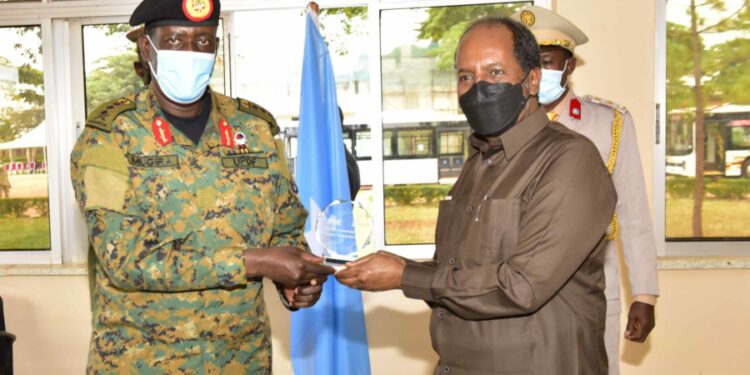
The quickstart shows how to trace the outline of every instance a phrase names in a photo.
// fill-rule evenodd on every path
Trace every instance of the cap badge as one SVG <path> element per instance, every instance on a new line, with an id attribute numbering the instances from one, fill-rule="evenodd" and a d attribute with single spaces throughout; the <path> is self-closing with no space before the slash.
<path id="1" fill-rule="evenodd" d="M 535 23 L 535 17 L 534 13 L 528 10 L 525 10 L 521 12 L 520 17 L 522 21 L 527 27 L 532 27 Z"/>
<path id="2" fill-rule="evenodd" d="M 188 19 L 194 22 L 200 22 L 205 20 L 211 17 L 214 7 L 212 0 L 183 0 L 182 4 L 182 8 L 185 15 Z"/>

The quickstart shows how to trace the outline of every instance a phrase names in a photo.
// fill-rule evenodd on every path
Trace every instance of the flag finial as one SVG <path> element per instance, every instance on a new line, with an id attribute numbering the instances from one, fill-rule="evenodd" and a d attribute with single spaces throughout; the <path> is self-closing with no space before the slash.
<path id="1" fill-rule="evenodd" d="M 314 12 L 316 16 L 319 15 L 319 6 L 316 2 L 312 1 L 310 2 L 309 2 L 307 7 L 313 12 Z"/>

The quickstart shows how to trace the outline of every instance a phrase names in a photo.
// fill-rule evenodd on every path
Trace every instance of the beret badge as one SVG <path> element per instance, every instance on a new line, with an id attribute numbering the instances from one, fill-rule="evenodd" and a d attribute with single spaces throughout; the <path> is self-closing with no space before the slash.
<path id="1" fill-rule="evenodd" d="M 182 5 L 182 9 L 186 17 L 190 20 L 196 22 L 200 22 L 205 20 L 211 17 L 214 7 L 212 0 L 183 0 Z"/>

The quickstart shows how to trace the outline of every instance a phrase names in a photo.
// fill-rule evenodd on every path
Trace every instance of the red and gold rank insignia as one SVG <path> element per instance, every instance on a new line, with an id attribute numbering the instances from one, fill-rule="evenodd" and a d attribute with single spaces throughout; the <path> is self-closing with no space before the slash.
<path id="1" fill-rule="evenodd" d="M 581 118 L 581 105 L 580 101 L 576 98 L 572 98 L 570 102 L 569 109 L 569 116 L 573 119 L 580 120 Z"/>
<path id="2" fill-rule="evenodd" d="M 234 141 L 233 132 L 231 126 L 227 123 L 225 119 L 221 119 L 219 123 L 219 131 L 221 139 L 221 142 L 224 147 L 234 148 Z"/>
<path id="3" fill-rule="evenodd" d="M 168 122 L 161 118 L 157 116 L 152 123 L 152 128 L 154 137 L 159 144 L 163 146 L 172 143 L 173 139 Z"/>
<path id="4" fill-rule="evenodd" d="M 182 9 L 186 17 L 190 20 L 196 22 L 200 22 L 205 20 L 211 17 L 214 7 L 212 0 L 183 0 L 182 5 Z"/>

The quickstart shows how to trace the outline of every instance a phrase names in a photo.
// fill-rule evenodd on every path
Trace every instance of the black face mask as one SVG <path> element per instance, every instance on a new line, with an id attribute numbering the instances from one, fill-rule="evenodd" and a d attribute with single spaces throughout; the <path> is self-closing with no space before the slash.
<path id="1" fill-rule="evenodd" d="M 521 84 L 499 83 L 493 84 L 483 81 L 478 81 L 466 92 L 460 96 L 459 101 L 460 106 L 467 118 L 468 123 L 477 134 L 484 136 L 495 136 L 501 134 L 510 128 L 516 122 L 528 99 L 523 96 Z"/>

